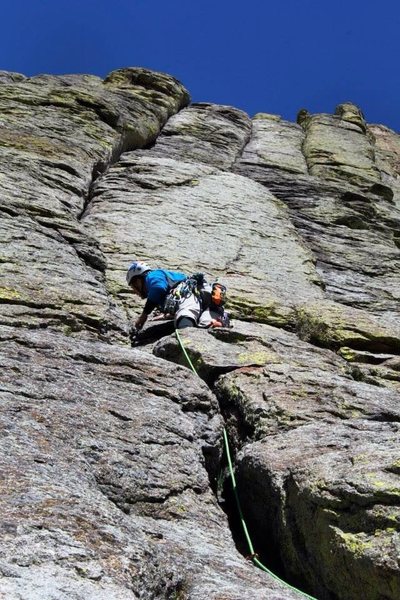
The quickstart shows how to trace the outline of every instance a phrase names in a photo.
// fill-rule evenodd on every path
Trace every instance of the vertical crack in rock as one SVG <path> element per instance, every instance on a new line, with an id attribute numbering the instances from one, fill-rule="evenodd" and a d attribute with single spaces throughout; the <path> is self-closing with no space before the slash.
<path id="1" fill-rule="evenodd" d="M 357 599 L 359 584 L 369 578 L 367 598 L 380 594 L 395 599 L 399 579 L 396 555 L 398 528 L 397 516 L 391 519 L 392 526 L 381 520 L 387 506 L 388 515 L 397 515 L 399 510 L 396 454 L 399 437 L 399 398 L 397 390 L 354 379 L 352 367 L 334 352 L 317 348 L 289 333 L 266 325 L 236 322 L 234 330 L 219 330 L 212 333 L 198 330 L 185 330 L 181 335 L 190 357 L 203 379 L 214 382 L 213 391 L 217 395 L 236 459 L 236 477 L 243 510 L 257 551 L 268 566 L 293 584 L 319 597 Z M 227 481 L 225 507 L 229 516 L 235 541 L 240 551 L 246 552 L 233 498 Z M 184 358 L 175 339 L 166 337 L 153 348 L 156 355 L 183 364 Z M 380 563 L 374 560 L 385 551 L 384 574 L 380 574 Z M 359 563 L 357 551 L 365 555 L 365 563 Z M 350 582 L 355 573 L 358 582 Z M 345 571 L 339 566 L 345 560 Z"/>
<path id="2" fill-rule="evenodd" d="M 93 167 L 92 176 L 87 192 L 85 196 L 82 209 L 80 213 L 77 218 L 78 222 L 82 222 L 86 214 L 89 212 L 92 199 L 95 193 L 95 189 L 97 181 L 107 172 L 110 167 L 114 162 L 118 161 L 119 157 L 118 155 L 112 163 L 111 159 L 106 165 L 100 164 Z"/>
<path id="3" fill-rule="evenodd" d="M 212 391 L 217 397 L 228 435 L 232 460 L 235 466 L 237 454 L 259 436 L 256 425 L 256 420 L 252 417 L 248 418 L 240 404 L 234 404 L 238 400 L 237 391 L 232 388 L 225 395 L 218 382 L 222 374 L 234 375 L 235 371 L 246 373 L 257 373 L 262 368 L 257 364 L 265 360 L 265 355 L 252 349 L 245 353 L 238 350 L 234 342 L 230 342 L 227 349 L 222 349 L 220 343 L 212 338 L 221 339 L 232 337 L 237 340 L 242 336 L 244 341 L 247 337 L 241 333 L 218 331 L 212 336 L 207 332 L 199 330 L 189 330 L 181 332 L 185 347 L 190 355 L 190 359 L 195 365 L 199 376 L 206 381 Z M 255 546 L 255 550 L 262 563 L 285 582 L 311 593 L 312 589 L 300 574 L 293 576 L 287 569 L 274 528 L 277 520 L 273 515 L 279 508 L 279 501 L 272 496 L 267 498 L 264 494 L 263 501 L 272 515 L 265 525 L 265 518 L 262 526 L 258 523 L 258 530 L 252 527 L 249 532 Z M 244 557 L 248 558 L 249 550 L 237 504 L 228 467 L 226 453 L 224 452 L 219 467 L 219 475 L 215 492 L 221 507 L 227 515 L 233 540 L 237 549 Z M 187 364 L 186 358 L 182 354 L 182 349 L 175 338 L 170 337 L 162 340 L 152 350 L 157 356 L 183 364 Z M 254 493 L 252 481 L 247 481 L 241 490 L 246 489 L 246 493 L 251 499 Z M 253 515 L 254 507 L 247 501 L 245 519 L 250 518 L 250 522 L 254 520 Z M 260 415 L 260 410 L 256 409 L 255 414 Z M 241 358 L 246 354 L 246 359 Z"/>

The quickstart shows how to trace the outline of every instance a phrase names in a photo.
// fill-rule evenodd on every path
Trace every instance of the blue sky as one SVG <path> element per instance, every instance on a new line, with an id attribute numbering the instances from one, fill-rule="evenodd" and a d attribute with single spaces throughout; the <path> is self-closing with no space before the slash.
<path id="1" fill-rule="evenodd" d="M 400 133 L 400 77 L 399 72 L 400 0 L 336 0 L 328 2 L 323 0 L 202 0 L 197 2 L 173 0 L 28 0 L 9 0 L 2 8 L 2 33 L 0 37 L 0 69 L 20 72 L 29 76 L 41 73 L 88 73 L 104 76 L 111 70 L 126 66 L 142 66 L 169 73 L 181 80 L 191 94 L 193 101 L 205 101 L 233 105 L 252 115 L 257 112 L 271 112 L 293 121 L 300 107 L 313 112 L 333 112 L 337 104 L 350 100 L 360 106 L 370 123 L 383 123 Z"/>

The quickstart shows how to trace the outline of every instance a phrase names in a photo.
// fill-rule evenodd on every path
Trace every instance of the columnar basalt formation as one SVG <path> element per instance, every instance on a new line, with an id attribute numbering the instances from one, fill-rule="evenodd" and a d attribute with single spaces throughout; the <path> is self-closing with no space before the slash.
<path id="1" fill-rule="evenodd" d="M 171 76 L 138 68 L 116 70 L 104 79 L 87 75 L 27 77 L 0 71 L 0 303 L 2 467 L 2 558 L 0 562 L 0 593 L 9 600 L 42 598 L 129 599 L 300 599 L 297 590 L 256 569 L 235 547 L 236 530 L 230 531 L 228 481 L 224 487 L 223 426 L 232 441 L 240 499 L 259 555 L 287 581 L 322 600 L 396 599 L 400 596 L 399 535 L 400 501 L 399 429 L 400 413 L 400 136 L 382 125 L 368 125 L 359 108 L 346 101 L 329 116 L 300 111 L 296 124 L 263 112 L 251 119 L 239 109 L 205 103 L 190 104 L 189 92 Z M 181 336 L 200 377 L 189 371 L 176 337 L 150 321 L 138 348 L 130 348 L 127 330 L 142 304 L 130 294 L 125 282 L 125 270 L 134 256 L 153 264 L 217 277 L 228 286 L 233 329 L 185 331 Z"/>

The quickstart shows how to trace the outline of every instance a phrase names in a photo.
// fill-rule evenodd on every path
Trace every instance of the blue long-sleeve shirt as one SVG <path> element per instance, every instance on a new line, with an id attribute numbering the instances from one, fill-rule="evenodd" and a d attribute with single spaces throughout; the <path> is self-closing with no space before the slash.
<path id="1" fill-rule="evenodd" d="M 145 291 L 147 300 L 144 309 L 144 313 L 148 315 L 158 306 L 162 306 L 168 293 L 174 286 L 187 278 L 185 274 L 181 272 L 156 269 L 147 272 L 144 277 Z"/>

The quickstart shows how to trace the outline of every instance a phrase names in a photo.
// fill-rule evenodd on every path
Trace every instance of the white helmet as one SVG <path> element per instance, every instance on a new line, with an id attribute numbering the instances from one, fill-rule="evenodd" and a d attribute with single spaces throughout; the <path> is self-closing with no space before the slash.
<path id="1" fill-rule="evenodd" d="M 145 273 L 151 270 L 151 268 L 147 265 L 141 261 L 135 261 L 131 263 L 127 272 L 126 279 L 129 286 L 131 282 L 134 277 L 142 276 Z"/>

